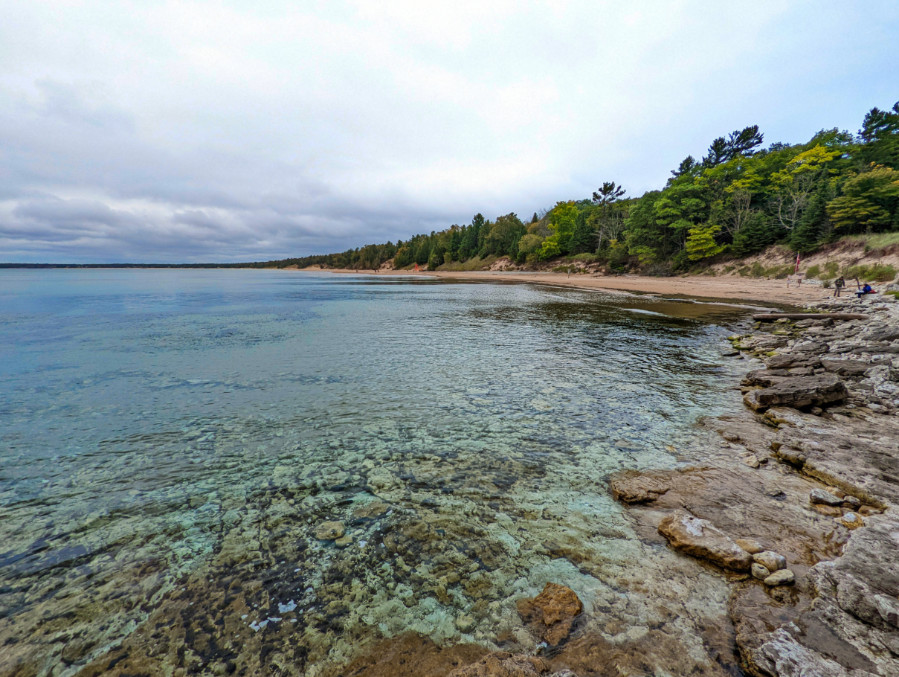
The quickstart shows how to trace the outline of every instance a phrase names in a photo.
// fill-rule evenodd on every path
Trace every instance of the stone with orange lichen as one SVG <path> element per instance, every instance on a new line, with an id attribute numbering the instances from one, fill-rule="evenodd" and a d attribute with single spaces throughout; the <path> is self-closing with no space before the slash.
<path id="1" fill-rule="evenodd" d="M 524 621 L 531 626 L 544 642 L 552 646 L 557 646 L 566 640 L 570 634 L 576 619 L 583 612 L 583 606 L 579 598 L 570 588 L 556 583 L 548 582 L 541 593 L 533 598 L 520 599 L 517 603 L 518 612 Z"/>

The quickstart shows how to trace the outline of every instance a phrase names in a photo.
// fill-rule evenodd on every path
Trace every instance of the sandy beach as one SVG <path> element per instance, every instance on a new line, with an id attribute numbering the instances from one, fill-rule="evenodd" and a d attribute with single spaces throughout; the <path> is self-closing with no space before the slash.
<path id="1" fill-rule="evenodd" d="M 535 283 L 578 288 L 684 296 L 709 299 L 723 299 L 753 301 L 791 305 L 801 305 L 830 298 L 834 290 L 824 288 L 819 284 L 807 281 L 800 285 L 792 283 L 788 286 L 786 280 L 764 279 L 733 276 L 703 276 L 655 277 L 631 275 L 611 276 L 597 276 L 582 274 L 567 275 L 563 273 L 541 272 L 493 271 L 447 272 L 440 271 L 415 273 L 410 271 L 362 271 L 333 269 L 328 271 L 338 273 L 416 276 L 478 281 Z M 848 303 L 856 299 L 850 290 L 845 290 L 844 295 Z M 305 269 L 320 272 L 318 268 Z"/>

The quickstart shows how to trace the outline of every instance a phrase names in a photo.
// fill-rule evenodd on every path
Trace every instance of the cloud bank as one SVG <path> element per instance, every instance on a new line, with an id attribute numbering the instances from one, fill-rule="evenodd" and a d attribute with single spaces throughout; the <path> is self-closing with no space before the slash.
<path id="1" fill-rule="evenodd" d="M 899 35 L 899 9 L 894 2 L 568 2 L 246 2 L 84 2 L 0 3 L 0 262 L 172 262 L 260 260 L 340 250 L 468 222 L 476 211 L 491 217 L 514 210 L 525 217 L 562 199 L 586 198 L 603 180 L 615 180 L 635 195 L 661 184 L 686 154 L 702 155 L 712 137 L 758 123 L 769 141 L 801 142 L 823 127 L 857 128 L 871 106 L 889 106 L 897 97 L 892 67 Z"/>

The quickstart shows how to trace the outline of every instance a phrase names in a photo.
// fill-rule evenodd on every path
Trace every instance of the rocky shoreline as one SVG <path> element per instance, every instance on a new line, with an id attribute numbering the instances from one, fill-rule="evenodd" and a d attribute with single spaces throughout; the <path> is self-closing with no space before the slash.
<path id="1" fill-rule="evenodd" d="M 899 304 L 887 297 L 855 306 L 865 319 L 835 320 L 829 317 L 757 323 L 752 333 L 732 337 L 733 355 L 763 359 L 766 368 L 749 371 L 742 383 L 746 412 L 704 423 L 721 434 L 721 448 L 699 467 L 647 473 L 624 473 L 611 479 L 614 497 L 629 505 L 645 533 L 657 529 L 673 547 L 727 573 L 733 580 L 729 611 L 742 664 L 751 675 L 784 677 L 796 675 L 899 675 L 899 567 L 895 566 L 899 543 L 899 439 L 895 414 L 899 405 Z M 845 301 L 817 303 L 817 310 L 845 309 Z"/>

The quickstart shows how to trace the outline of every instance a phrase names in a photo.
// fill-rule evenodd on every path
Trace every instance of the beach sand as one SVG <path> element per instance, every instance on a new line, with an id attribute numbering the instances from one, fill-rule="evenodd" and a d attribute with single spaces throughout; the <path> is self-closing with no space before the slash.
<path id="1" fill-rule="evenodd" d="M 385 270 L 377 272 L 367 271 L 324 269 L 328 272 L 356 274 L 419 276 L 453 280 L 532 283 L 571 287 L 581 289 L 592 289 L 694 297 L 699 298 L 753 301 L 798 306 L 832 297 L 833 291 L 813 282 L 807 281 L 800 285 L 792 283 L 788 286 L 786 279 L 764 279 L 735 276 L 698 276 L 654 277 L 633 275 L 605 276 L 543 272 L 494 271 L 446 272 L 442 271 L 424 272 Z M 842 292 L 847 304 L 856 299 L 850 287 Z M 317 267 L 304 270 L 322 272 Z"/>

